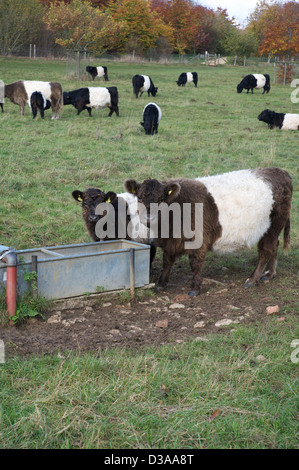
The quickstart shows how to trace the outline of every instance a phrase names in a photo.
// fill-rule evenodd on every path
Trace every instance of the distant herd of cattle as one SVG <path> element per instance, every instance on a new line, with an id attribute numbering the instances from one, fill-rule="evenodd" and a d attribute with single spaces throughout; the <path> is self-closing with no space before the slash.
<path id="1" fill-rule="evenodd" d="M 124 182 L 126 192 L 117 195 L 114 191 L 104 192 L 97 188 L 89 188 L 83 191 L 77 189 L 72 192 L 73 198 L 82 204 L 82 214 L 88 233 L 94 241 L 105 240 L 108 236 L 98 237 L 97 224 L 107 214 L 106 210 L 99 212 L 98 208 L 101 203 L 111 203 L 113 207 L 115 234 L 115 238 L 119 238 L 118 234 L 119 208 L 125 203 L 127 221 L 137 228 L 135 232 L 126 235 L 128 239 L 151 245 L 150 262 L 154 259 L 157 246 L 163 250 L 163 267 L 156 289 L 164 288 L 168 283 L 170 272 L 175 259 L 182 254 L 188 254 L 192 272 L 191 297 L 199 293 L 202 280 L 201 270 L 208 251 L 222 252 L 232 252 L 243 247 L 251 247 L 257 244 L 258 250 L 258 261 L 254 270 L 245 282 L 246 287 L 272 279 L 276 274 L 276 270 L 279 235 L 283 231 L 283 249 L 287 250 L 290 243 L 290 212 L 292 196 L 292 179 L 286 171 L 278 168 L 260 168 L 228 172 L 224 174 L 191 179 L 179 178 L 166 181 L 147 179 L 140 183 L 133 179 L 129 179 Z M 62 105 L 72 104 L 77 110 L 77 114 L 86 109 L 91 117 L 91 108 L 102 108 L 106 106 L 110 108 L 109 117 L 115 112 L 119 116 L 118 101 L 118 91 L 116 87 L 88 87 L 63 93 L 61 83 L 25 81 L 21 80 L 5 86 L 5 96 L 19 106 L 23 115 L 26 102 L 30 105 L 34 118 L 39 110 L 42 118 L 45 110 L 51 107 L 53 112 L 52 119 L 58 118 Z M 179 222 L 181 236 L 174 236 L 175 226 L 173 215 L 168 237 L 162 237 L 160 230 L 153 239 L 149 227 L 153 220 L 151 209 L 152 204 L 159 205 L 164 202 L 168 207 L 175 203 L 183 211 L 186 204 L 191 206 L 190 221 L 193 233 L 185 236 L 183 216 Z M 282 129 L 299 129 L 299 115 L 279 113 L 266 109 L 257 118 L 272 127 L 276 126 Z M 141 124 L 147 134 L 157 133 L 162 113 L 160 107 L 155 103 L 148 103 L 143 110 L 143 120 Z M 270 79 L 268 75 L 247 75 L 236 88 L 239 94 L 244 89 L 253 93 L 253 88 L 263 88 L 265 93 L 270 91 Z M 135 75 L 132 80 L 134 94 L 137 98 L 144 92 L 155 97 L 158 91 L 151 78 L 145 75 Z M 201 234 L 202 240 L 198 247 L 190 248 L 190 242 L 197 237 L 196 221 L 197 217 L 196 208 L 198 203 L 204 206 Z M 176 83 L 180 87 L 192 82 L 197 87 L 198 77 L 196 72 L 182 73 Z M 108 81 L 107 67 L 88 67 L 87 71 L 94 81 L 96 76 L 102 76 Z M 161 229 L 162 215 L 160 211 L 155 222 Z"/>
<path id="2" fill-rule="evenodd" d="M 119 117 L 118 98 L 118 87 L 87 87 L 67 92 L 62 90 L 61 84 L 56 82 L 48 82 L 19 80 L 5 86 L 4 95 L 20 107 L 22 116 L 27 102 L 30 106 L 34 119 L 39 111 L 42 118 L 44 117 L 44 111 L 52 107 L 52 119 L 58 119 L 63 105 L 73 105 L 77 110 L 78 115 L 84 110 L 88 111 L 90 118 L 92 108 L 100 109 L 105 107 L 109 108 L 109 118 L 115 112 Z M 277 113 L 267 109 L 259 114 L 258 119 L 268 124 L 269 128 L 277 127 L 283 130 L 299 130 L 299 114 Z M 141 124 L 144 128 L 146 134 L 151 135 L 158 132 L 158 128 L 162 113 L 160 107 L 155 103 L 148 103 L 144 109 Z M 270 78 L 268 74 L 251 74 L 244 77 L 242 81 L 237 85 L 237 92 L 241 93 L 244 89 L 253 93 L 254 88 L 259 89 L 263 88 L 263 94 L 270 91 Z M 145 92 L 155 97 L 158 89 L 148 75 L 136 75 L 132 78 L 133 92 L 137 99 Z M 188 83 L 193 83 L 197 88 L 198 78 L 197 72 L 183 72 L 176 82 L 178 86 L 184 86 Z M 86 70 L 94 80 L 98 77 L 102 77 L 108 82 L 108 71 L 106 66 L 93 67 L 87 65 Z M 1 108 L 3 113 L 3 104 L 0 103 Z"/>

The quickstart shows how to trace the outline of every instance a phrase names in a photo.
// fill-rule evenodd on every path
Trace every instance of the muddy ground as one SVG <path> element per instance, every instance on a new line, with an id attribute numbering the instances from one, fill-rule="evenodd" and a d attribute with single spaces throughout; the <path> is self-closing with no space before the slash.
<path id="1" fill-rule="evenodd" d="M 129 291 L 116 294 L 104 294 L 55 302 L 47 312 L 44 319 L 33 318 L 21 325 L 0 328 L 0 337 L 4 342 L 6 356 L 19 355 L 24 356 L 46 354 L 68 351 L 93 351 L 116 347 L 140 348 L 146 346 L 156 346 L 171 342 L 180 343 L 196 338 L 200 341 L 205 340 L 207 335 L 214 332 L 225 333 L 236 324 L 249 324 L 269 320 L 265 310 L 269 306 L 278 305 L 280 310 L 276 315 L 276 321 L 283 321 L 286 315 L 294 310 L 299 298 L 286 298 L 281 284 L 287 282 L 284 275 L 280 281 L 279 275 L 272 281 L 248 289 L 242 287 L 248 273 L 224 267 L 205 271 L 201 294 L 193 298 L 188 297 L 191 275 L 188 265 L 178 263 L 173 269 L 169 285 L 165 291 L 155 293 L 153 288 L 144 290 L 138 288 L 134 302 L 130 300 Z M 151 281 L 156 281 L 159 275 L 161 264 L 155 261 Z M 292 284 L 295 292 L 295 279 L 290 275 L 288 285 Z"/>

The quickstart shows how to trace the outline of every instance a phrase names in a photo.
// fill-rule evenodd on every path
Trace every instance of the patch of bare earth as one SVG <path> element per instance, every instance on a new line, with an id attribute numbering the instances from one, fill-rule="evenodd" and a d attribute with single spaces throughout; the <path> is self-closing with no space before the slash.
<path id="1" fill-rule="evenodd" d="M 249 289 L 243 288 L 240 273 L 229 277 L 225 282 L 221 276 L 216 279 L 204 278 L 201 294 L 193 298 L 188 297 L 190 275 L 187 269 L 174 269 L 167 289 L 156 294 L 151 291 L 145 291 L 142 295 L 138 294 L 134 301 L 128 301 L 128 295 L 108 294 L 55 302 L 46 315 L 46 320 L 32 319 L 21 325 L 0 328 L 0 338 L 4 341 L 6 355 L 19 355 L 23 356 L 55 353 L 66 351 L 94 351 L 117 347 L 140 348 L 146 346 L 156 346 L 171 342 L 182 343 L 191 339 L 205 341 L 210 333 L 225 333 L 235 325 L 264 321 L 269 317 L 266 312 L 267 307 L 277 305 L 283 310 L 288 304 L 292 304 L 292 300 L 284 301 L 273 286 L 279 283 L 279 277 L 270 282 Z M 276 321 L 284 321 L 282 310 L 274 313 Z M 293 307 L 289 305 L 289 311 Z"/>

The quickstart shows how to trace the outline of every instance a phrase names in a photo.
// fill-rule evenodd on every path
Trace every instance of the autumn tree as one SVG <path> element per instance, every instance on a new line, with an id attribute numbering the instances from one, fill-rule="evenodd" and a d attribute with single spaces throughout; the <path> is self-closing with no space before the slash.
<path id="1" fill-rule="evenodd" d="M 20 50 L 20 48 L 34 40 L 42 26 L 42 7 L 38 0 L 26 0 L 26 3 L 22 0 L 0 0 L 0 49 L 3 55 Z"/>
<path id="2" fill-rule="evenodd" d="M 111 50 L 120 50 L 123 46 L 126 35 L 126 25 L 121 21 L 115 22 L 112 17 L 108 12 L 98 8 L 94 8 L 89 1 L 81 0 L 74 0 L 70 3 L 58 2 L 51 4 L 44 18 L 48 28 L 54 33 L 56 43 L 64 47 L 72 49 L 87 49 L 95 52 L 99 54 Z"/>
<path id="3" fill-rule="evenodd" d="M 126 38 L 130 48 L 142 51 L 150 48 L 155 47 L 157 40 L 161 37 L 167 38 L 170 43 L 173 41 L 173 33 L 172 28 L 166 25 L 161 17 L 151 10 L 149 1 L 143 0 L 122 0 L 121 2 L 113 0 L 109 1 L 107 9 L 105 11 L 109 12 L 115 22 L 123 22 L 126 26 Z"/>
<path id="4" fill-rule="evenodd" d="M 249 18 L 248 30 L 253 32 L 256 36 L 259 43 L 259 55 L 275 55 L 279 56 L 288 55 L 294 55 L 299 53 L 299 3 L 292 1 L 283 4 L 261 0 L 252 15 Z"/>

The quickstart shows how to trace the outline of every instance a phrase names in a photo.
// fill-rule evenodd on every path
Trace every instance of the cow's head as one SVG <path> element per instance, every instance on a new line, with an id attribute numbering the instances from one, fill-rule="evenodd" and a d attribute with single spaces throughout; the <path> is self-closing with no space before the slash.
<path id="1" fill-rule="evenodd" d="M 266 109 L 260 113 L 257 120 L 262 121 L 272 126 L 273 125 L 275 124 L 275 117 L 276 113 L 275 112 L 268 109 Z"/>
<path id="2" fill-rule="evenodd" d="M 243 90 L 243 86 L 240 82 L 237 86 L 237 93 L 241 93 Z"/>
<path id="3" fill-rule="evenodd" d="M 158 204 L 165 203 L 169 205 L 173 202 L 180 193 L 181 187 L 178 182 L 160 182 L 155 179 L 148 179 L 143 181 L 143 183 L 139 183 L 133 179 L 127 179 L 124 184 L 126 191 L 137 196 L 138 202 L 138 210 L 141 222 L 146 225 L 151 221 L 150 214 L 151 204 Z"/>
<path id="4" fill-rule="evenodd" d="M 115 192 L 110 191 L 106 193 L 99 189 L 93 188 L 89 188 L 83 192 L 79 190 L 74 190 L 72 193 L 73 198 L 77 201 L 81 203 L 82 207 L 82 215 L 85 222 L 87 228 L 91 236 L 95 241 L 99 240 L 95 233 L 95 228 L 96 224 L 100 218 L 106 215 L 104 211 L 102 215 L 96 214 L 96 209 L 99 204 L 104 203 L 111 203 L 114 205 L 117 201 L 117 196 Z"/>
<path id="5" fill-rule="evenodd" d="M 66 105 L 72 104 L 71 96 L 70 96 L 69 92 L 63 92 L 63 104 Z"/>

